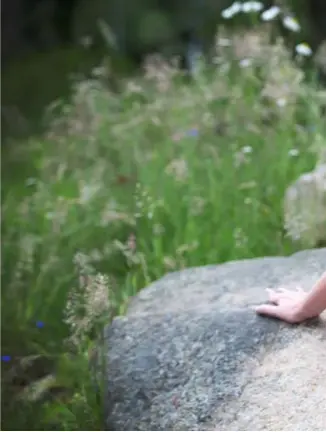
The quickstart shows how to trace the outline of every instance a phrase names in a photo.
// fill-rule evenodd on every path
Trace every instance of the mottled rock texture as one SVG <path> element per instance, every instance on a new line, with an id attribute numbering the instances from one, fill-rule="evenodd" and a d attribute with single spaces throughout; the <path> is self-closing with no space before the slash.
<path id="1" fill-rule="evenodd" d="M 326 268 L 326 249 L 302 251 L 290 257 L 268 257 L 190 269 L 170 274 L 141 291 L 131 303 L 126 317 L 118 317 L 107 330 L 108 362 L 107 430 L 235 430 L 326 430 L 326 316 L 299 326 L 291 326 L 275 320 L 256 316 L 250 307 L 266 300 L 265 288 L 301 286 L 309 290 Z"/>

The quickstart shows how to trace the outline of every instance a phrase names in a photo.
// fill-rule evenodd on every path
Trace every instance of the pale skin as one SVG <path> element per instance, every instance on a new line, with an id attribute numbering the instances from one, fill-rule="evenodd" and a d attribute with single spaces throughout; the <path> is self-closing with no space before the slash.
<path id="1" fill-rule="evenodd" d="M 277 290 L 268 289 L 267 291 L 269 296 L 269 304 L 265 304 L 255 307 L 256 314 L 277 318 L 292 324 L 300 323 L 310 318 L 318 317 L 326 308 L 326 271 L 312 288 L 310 292 L 306 292 L 301 289 L 294 290 L 290 290 L 282 288 Z"/>

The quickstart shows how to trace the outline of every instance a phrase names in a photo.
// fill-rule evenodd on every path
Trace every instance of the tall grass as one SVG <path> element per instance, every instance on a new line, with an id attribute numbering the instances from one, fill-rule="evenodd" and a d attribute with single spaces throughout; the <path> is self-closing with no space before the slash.
<path id="1" fill-rule="evenodd" d="M 101 329 L 116 314 L 124 313 L 130 296 L 167 272 L 189 267 L 268 255 L 287 255 L 304 246 L 296 244 L 288 237 L 283 225 L 283 199 L 285 190 L 300 174 L 313 168 L 316 162 L 316 142 L 324 130 L 320 116 L 317 89 L 305 82 L 302 72 L 290 58 L 283 46 L 279 44 L 274 46 L 262 46 L 257 57 L 238 59 L 231 49 L 223 49 L 215 60 L 218 65 L 207 71 L 199 62 L 196 80 L 186 84 L 175 69 L 154 59 L 148 63 L 144 77 L 127 82 L 121 94 L 112 93 L 97 79 L 77 83 L 72 103 L 64 108 L 63 115 L 54 119 L 46 136 L 32 139 L 22 145 L 14 143 L 3 157 L 2 208 L 2 428 L 8 430 L 100 430 L 104 428 L 103 401 L 105 397 L 99 350 Z"/>

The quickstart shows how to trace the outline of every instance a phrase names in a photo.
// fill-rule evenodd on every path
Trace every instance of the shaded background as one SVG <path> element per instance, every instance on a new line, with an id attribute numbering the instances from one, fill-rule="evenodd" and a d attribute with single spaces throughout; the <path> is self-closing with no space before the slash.
<path id="1" fill-rule="evenodd" d="M 46 106 L 54 100 L 68 95 L 73 77 L 88 75 L 92 69 L 99 64 L 104 54 L 110 58 L 117 75 L 130 74 L 138 67 L 144 55 L 156 50 L 168 55 L 184 54 L 191 44 L 207 52 L 213 40 L 219 22 L 220 12 L 231 4 L 231 0 L 23 0 L 3 0 L 1 17 L 2 31 L 2 136 L 30 133 L 43 114 Z M 326 38 L 326 0 L 293 0 L 287 2 L 296 12 L 304 29 L 304 36 L 314 50 Z M 108 25 L 106 29 L 110 34 L 109 38 L 104 36 L 99 27 L 99 18 Z M 276 2 L 264 1 L 267 8 Z"/>

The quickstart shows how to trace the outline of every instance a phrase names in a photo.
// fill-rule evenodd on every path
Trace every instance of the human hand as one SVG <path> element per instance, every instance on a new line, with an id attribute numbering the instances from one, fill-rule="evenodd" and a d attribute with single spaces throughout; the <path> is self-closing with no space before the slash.
<path id="1" fill-rule="evenodd" d="M 301 322 L 314 316 L 306 315 L 302 307 L 308 294 L 298 287 L 295 291 L 281 288 L 276 290 L 267 289 L 270 304 L 264 304 L 254 308 L 257 314 L 277 318 L 292 324 Z"/>

